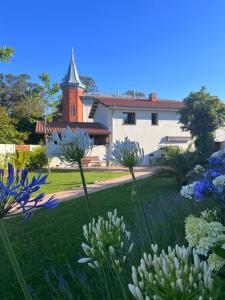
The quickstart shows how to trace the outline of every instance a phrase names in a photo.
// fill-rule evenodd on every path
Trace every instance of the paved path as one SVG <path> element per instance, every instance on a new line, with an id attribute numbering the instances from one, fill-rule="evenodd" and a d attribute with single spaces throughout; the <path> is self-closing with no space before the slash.
<path id="1" fill-rule="evenodd" d="M 94 184 L 90 184 L 87 186 L 88 192 L 88 193 L 92 193 L 103 190 L 108 189 L 112 187 L 121 185 L 128 182 L 132 181 L 132 179 L 130 175 L 126 175 L 124 176 L 107 180 L 99 182 Z M 55 198 L 57 198 L 59 202 L 66 201 L 83 196 L 84 196 L 84 193 L 82 188 L 77 188 L 69 190 L 53 193 L 45 196 L 47 200 L 51 195 L 55 195 Z M 135 175 L 138 180 L 141 179 L 148 177 L 152 175 L 156 168 L 152 167 L 150 168 L 144 168 L 136 169 L 135 171 Z"/>

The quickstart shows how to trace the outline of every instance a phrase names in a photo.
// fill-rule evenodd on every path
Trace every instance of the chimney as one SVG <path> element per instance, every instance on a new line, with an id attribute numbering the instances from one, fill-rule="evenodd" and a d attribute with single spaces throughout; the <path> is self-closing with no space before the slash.
<path id="1" fill-rule="evenodd" d="M 153 92 L 149 94 L 149 100 L 152 102 L 156 102 L 157 100 L 157 93 Z"/>

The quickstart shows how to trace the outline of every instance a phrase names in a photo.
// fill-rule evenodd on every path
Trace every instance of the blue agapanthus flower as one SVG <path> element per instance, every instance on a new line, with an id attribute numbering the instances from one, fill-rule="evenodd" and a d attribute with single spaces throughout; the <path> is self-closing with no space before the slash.
<path id="1" fill-rule="evenodd" d="M 198 181 L 194 184 L 193 189 L 193 193 L 194 197 L 196 200 L 200 200 L 204 197 L 206 193 L 212 191 L 213 189 L 213 185 L 210 181 L 206 180 L 201 180 L 199 181 Z"/>
<path id="2" fill-rule="evenodd" d="M 28 219 L 32 214 L 32 210 L 42 207 L 53 208 L 57 206 L 57 202 L 54 196 L 43 202 L 45 194 L 41 192 L 38 196 L 31 198 L 32 194 L 40 189 L 40 185 L 46 184 L 47 175 L 43 176 L 39 175 L 33 177 L 29 182 L 28 175 L 28 169 L 21 170 L 21 175 L 19 170 L 14 171 L 13 165 L 9 163 L 8 166 L 8 175 L 6 180 L 4 182 L 4 170 L 0 168 L 0 218 L 7 217 L 11 215 L 24 214 Z"/>

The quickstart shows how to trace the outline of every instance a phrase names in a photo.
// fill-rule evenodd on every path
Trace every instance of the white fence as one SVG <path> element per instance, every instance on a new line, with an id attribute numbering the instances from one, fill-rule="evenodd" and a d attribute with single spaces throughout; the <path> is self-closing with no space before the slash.
<path id="1" fill-rule="evenodd" d="M 0 154 L 3 155 L 7 154 L 8 153 L 15 153 L 16 150 L 18 149 L 18 150 L 23 148 L 27 150 L 27 151 L 31 151 L 39 146 L 40 145 L 23 145 L 7 144 L 0 144 Z"/>
<path id="2" fill-rule="evenodd" d="M 0 144 L 0 155 L 5 155 L 8 153 L 15 153 L 16 150 L 22 150 L 31 151 L 39 146 L 40 145 L 25 145 L 5 144 Z M 107 146 L 103 145 L 95 145 L 89 155 L 93 157 L 98 157 L 100 164 L 100 165 L 105 166 L 106 164 L 105 155 L 106 157 Z M 63 163 L 57 158 L 53 158 L 50 162 L 50 167 L 54 168 L 57 167 L 61 167 L 59 168 L 66 167 L 67 167 L 67 165 Z"/>

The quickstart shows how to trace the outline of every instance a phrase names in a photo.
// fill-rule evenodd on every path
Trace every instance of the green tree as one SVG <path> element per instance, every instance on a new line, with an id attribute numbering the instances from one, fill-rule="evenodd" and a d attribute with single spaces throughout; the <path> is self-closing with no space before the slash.
<path id="1" fill-rule="evenodd" d="M 10 115 L 10 116 L 14 116 L 14 113 L 21 104 L 25 101 L 24 105 L 26 106 L 29 103 L 28 107 L 24 109 L 24 112 L 31 112 L 31 116 L 37 110 L 33 108 L 37 106 L 37 97 L 40 92 L 40 87 L 38 84 L 30 82 L 30 76 L 26 74 L 17 75 L 9 74 L 3 75 L 5 74 L 0 74 L 0 105 L 5 107 Z M 26 117 L 30 118 L 30 114 L 27 114 Z M 20 113 L 16 116 L 20 118 Z M 28 111 L 28 108 L 31 110 Z"/>
<path id="2" fill-rule="evenodd" d="M 223 102 L 216 96 L 210 95 L 204 86 L 197 92 L 191 92 L 188 97 L 183 100 L 184 106 L 180 111 L 180 123 L 184 125 L 181 127 L 185 130 L 189 131 L 194 139 L 195 146 L 198 153 L 202 159 L 206 158 L 213 152 L 214 138 L 215 130 L 224 123 L 225 117 L 225 106 Z"/>
<path id="3" fill-rule="evenodd" d="M 135 97 L 145 97 L 145 94 L 142 92 L 134 90 L 132 90 L 132 89 L 127 91 L 126 90 L 125 95 L 129 95 L 134 96 L 135 94 Z"/>
<path id="4" fill-rule="evenodd" d="M 1 115 L 0 122 L 0 144 L 22 144 L 26 136 L 25 134 L 17 131 L 13 123 L 11 118 L 9 117 L 5 108 L 1 107 L 0 108 L 0 117 Z"/>
<path id="5" fill-rule="evenodd" d="M 85 86 L 86 88 L 85 87 L 85 92 L 91 92 L 89 93 L 94 92 L 92 93 L 97 92 L 98 92 L 98 89 L 94 79 L 90 77 L 86 76 L 83 76 L 81 75 L 79 76 L 81 81 Z"/>
<path id="6" fill-rule="evenodd" d="M 9 62 L 10 58 L 12 57 L 14 53 L 14 49 L 11 47 L 4 46 L 0 46 L 0 61 Z"/>

